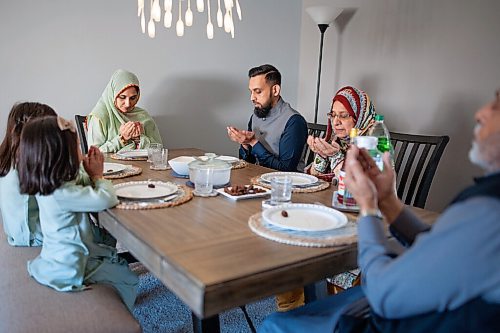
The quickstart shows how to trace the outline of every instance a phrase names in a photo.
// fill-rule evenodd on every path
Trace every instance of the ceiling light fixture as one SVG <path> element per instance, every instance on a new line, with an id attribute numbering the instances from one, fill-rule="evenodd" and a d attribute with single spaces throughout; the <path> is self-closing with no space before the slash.
<path id="1" fill-rule="evenodd" d="M 197 12 L 204 12 L 207 8 L 207 24 L 206 31 L 208 39 L 214 39 L 214 24 L 212 24 L 210 0 L 206 0 L 206 5 L 204 0 L 178 0 L 178 19 L 176 23 L 176 34 L 180 37 L 184 35 L 185 27 L 191 27 L 193 24 L 193 12 L 191 9 L 191 1 L 196 1 L 196 8 Z M 216 17 L 217 27 L 222 28 L 234 38 L 235 34 L 235 30 L 233 16 L 233 12 L 235 9 L 239 20 L 242 21 L 242 11 L 240 5 L 239 0 L 223 0 L 225 13 L 224 14 L 221 5 L 221 0 L 217 0 L 217 6 Z M 148 0 L 138 0 L 138 17 L 140 17 L 141 33 L 148 33 L 149 38 L 154 38 L 156 34 L 155 26 L 155 22 L 160 22 L 162 12 L 160 4 L 160 0 L 149 0 L 149 20 L 146 27 L 145 9 L 145 4 Z M 173 0 L 164 0 L 164 27 L 171 28 L 173 19 Z M 184 22 L 182 12 L 182 2 L 187 2 L 186 10 L 184 14 Z"/>

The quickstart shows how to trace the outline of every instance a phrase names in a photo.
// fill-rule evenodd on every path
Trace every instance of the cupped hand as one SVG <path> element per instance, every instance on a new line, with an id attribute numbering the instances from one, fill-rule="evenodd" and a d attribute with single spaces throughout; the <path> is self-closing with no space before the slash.
<path id="1" fill-rule="evenodd" d="M 251 131 L 241 130 L 238 129 L 234 127 L 229 126 L 228 128 L 227 126 L 227 131 L 229 138 L 233 141 L 243 145 L 252 145 L 256 143 L 255 133 Z"/>
<path id="2" fill-rule="evenodd" d="M 396 177 L 394 170 L 392 166 L 391 157 L 389 152 L 384 153 L 383 158 L 384 167 L 382 172 L 377 166 L 375 162 L 365 149 L 360 149 L 358 159 L 369 177 L 376 186 L 378 194 L 379 205 L 384 206 L 388 202 L 393 202 L 395 198 L 397 200 L 397 195 L 395 191 Z"/>
<path id="3" fill-rule="evenodd" d="M 377 196 L 378 206 L 389 224 L 394 221 L 403 209 L 403 204 L 398 198 L 395 189 L 396 179 L 396 175 L 393 169 L 390 153 L 386 152 L 383 156 L 384 167 L 382 172 L 377 166 L 366 150 L 362 149 L 360 151 L 357 147 L 353 146 L 348 150 L 348 156 L 356 155 L 357 162 L 354 162 L 350 159 L 346 161 L 346 173 L 349 174 L 350 163 L 357 164 L 362 168 L 366 176 L 375 187 Z M 349 190 L 350 190 L 347 178 L 346 176 L 346 183 Z"/>
<path id="4" fill-rule="evenodd" d="M 121 125 L 119 131 L 121 137 L 125 140 L 129 140 L 133 138 L 137 130 L 134 122 L 128 122 L 126 123 Z"/>
<path id="5" fill-rule="evenodd" d="M 361 153 L 357 147 L 351 147 L 347 153 L 345 163 L 346 176 L 345 181 L 348 191 L 352 194 L 361 210 L 377 209 L 378 203 L 377 188 L 365 169 L 364 169 L 359 157 Z"/>
<path id="6" fill-rule="evenodd" d="M 132 134 L 133 135 L 132 138 L 137 138 L 141 136 L 144 132 L 144 129 L 142 123 L 138 122 L 134 122 L 134 130 Z"/>
<path id="7" fill-rule="evenodd" d="M 85 170 L 89 176 L 92 180 L 96 180 L 102 178 L 103 178 L 104 166 L 104 156 L 100 150 L 95 146 L 91 146 L 87 155 L 83 159 L 82 163 Z"/>
<path id="8" fill-rule="evenodd" d="M 324 158 L 332 156 L 340 150 L 340 146 L 337 142 L 333 141 L 334 142 L 330 143 L 325 140 L 326 139 L 309 136 L 307 141 L 312 151 L 318 154 L 322 157 Z"/>

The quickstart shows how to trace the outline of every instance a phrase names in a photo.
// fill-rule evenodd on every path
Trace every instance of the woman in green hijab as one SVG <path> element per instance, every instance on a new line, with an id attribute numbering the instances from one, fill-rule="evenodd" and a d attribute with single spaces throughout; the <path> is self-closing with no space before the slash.
<path id="1" fill-rule="evenodd" d="M 152 143 L 163 143 L 158 130 L 154 121 L 146 110 L 135 106 L 138 101 L 140 96 L 139 81 L 136 75 L 130 72 L 120 69 L 115 71 L 96 105 L 88 117 L 88 139 L 89 145 L 97 146 L 103 152 L 117 152 L 121 150 L 141 149 L 146 148 Z"/>

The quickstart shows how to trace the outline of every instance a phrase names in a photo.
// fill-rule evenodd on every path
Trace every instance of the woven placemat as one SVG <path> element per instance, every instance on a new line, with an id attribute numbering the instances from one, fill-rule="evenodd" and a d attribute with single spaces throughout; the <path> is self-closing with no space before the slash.
<path id="1" fill-rule="evenodd" d="M 119 160 L 136 161 L 147 161 L 147 157 L 127 157 L 121 156 L 115 153 L 110 155 L 110 158 L 115 160 Z"/>
<path id="2" fill-rule="evenodd" d="M 318 185 L 313 186 L 309 187 L 292 187 L 292 193 L 311 193 L 321 191 L 326 189 L 330 187 L 330 183 L 327 182 L 319 179 L 318 181 Z M 251 180 L 250 180 L 252 184 L 261 186 L 270 189 L 272 184 L 264 182 L 260 181 L 260 176 L 256 176 L 251 178 Z"/>
<path id="3" fill-rule="evenodd" d="M 258 235 L 267 239 L 285 244 L 308 247 L 328 247 L 349 245 L 357 242 L 357 224 L 350 220 L 344 227 L 332 230 L 319 232 L 307 232 L 284 229 L 267 223 L 263 220 L 260 212 L 253 215 L 249 218 L 248 224 L 251 230 Z"/>
<path id="4" fill-rule="evenodd" d="M 130 165 L 131 166 L 127 166 L 127 168 L 117 173 L 112 174 L 103 176 L 106 179 L 119 179 L 128 177 L 138 175 L 142 173 L 142 168 Z"/>
<path id="5" fill-rule="evenodd" d="M 130 210 L 139 210 L 152 209 L 165 208 L 169 207 L 178 206 L 185 203 L 189 201 L 193 198 L 193 194 L 191 189 L 184 185 L 177 185 L 179 195 L 174 199 L 170 201 L 165 202 L 151 201 L 152 202 L 144 201 L 121 201 L 115 208 Z"/>
<path id="6" fill-rule="evenodd" d="M 238 169 L 245 168 L 248 164 L 249 163 L 245 161 L 240 159 L 239 161 L 232 164 L 232 169 Z"/>

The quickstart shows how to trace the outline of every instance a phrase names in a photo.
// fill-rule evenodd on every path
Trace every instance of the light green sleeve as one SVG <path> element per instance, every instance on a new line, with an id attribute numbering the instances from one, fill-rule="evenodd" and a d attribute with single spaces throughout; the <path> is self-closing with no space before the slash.
<path id="1" fill-rule="evenodd" d="M 112 183 L 109 180 L 101 179 L 94 182 L 94 187 L 77 185 L 73 182 L 69 182 L 63 185 L 58 191 L 54 192 L 54 195 L 60 206 L 64 210 L 75 212 L 98 212 L 114 206 L 118 204 L 118 200 Z"/>
<path id="2" fill-rule="evenodd" d="M 101 120 L 97 117 L 89 114 L 88 121 L 88 133 L 87 138 L 89 146 L 95 146 L 99 148 L 101 152 L 116 152 L 126 147 L 129 149 L 134 149 L 134 144 L 123 145 L 120 139 L 119 133 L 108 133 L 108 130 Z"/>
<path id="3" fill-rule="evenodd" d="M 142 149 L 146 148 L 150 146 L 150 143 L 163 143 L 158 129 L 156 125 L 156 124 L 152 118 L 149 118 L 148 120 L 143 123 L 144 128 L 144 132 L 140 137 L 140 141 L 139 148 Z"/>

